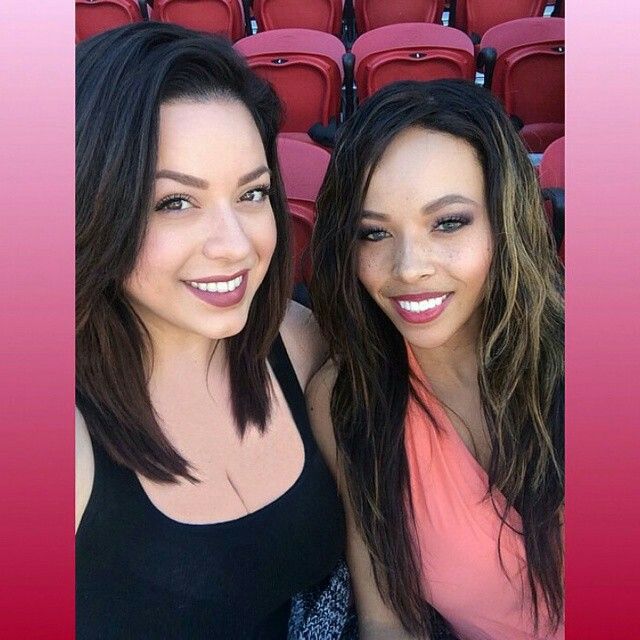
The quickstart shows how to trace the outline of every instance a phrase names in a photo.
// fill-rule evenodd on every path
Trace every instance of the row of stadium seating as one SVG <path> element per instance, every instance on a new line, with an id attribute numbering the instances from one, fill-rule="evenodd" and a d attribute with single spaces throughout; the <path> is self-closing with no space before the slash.
<path id="1" fill-rule="evenodd" d="M 474 80 L 477 70 L 484 73 L 484 85 L 500 99 L 518 127 L 530 153 L 543 154 L 538 171 L 560 257 L 564 258 L 564 192 L 563 187 L 564 119 L 564 19 L 533 17 L 513 20 L 488 28 L 477 45 L 464 31 L 433 23 L 423 22 L 390 24 L 369 30 L 356 37 L 349 52 L 343 42 L 334 35 L 315 29 L 286 28 L 265 30 L 236 40 L 234 47 L 247 59 L 250 66 L 273 85 L 285 106 L 285 120 L 278 143 L 284 182 L 293 221 L 297 284 L 307 282 L 311 272 L 307 252 L 315 217 L 315 201 L 330 158 L 328 151 L 314 142 L 330 147 L 337 125 L 350 115 L 357 104 L 391 81 L 411 79 L 464 78 Z M 117 2 L 124 0 L 91 0 L 91 4 Z M 163 0 L 155 0 L 154 11 L 158 11 Z M 193 5 L 206 4 L 208 0 L 192 0 Z M 242 32 L 242 15 L 236 29 Z M 254 10 L 264 4 L 255 0 Z M 302 0 L 297 8 L 308 5 Z M 454 2 L 448 10 L 456 11 Z"/>
<path id="2" fill-rule="evenodd" d="M 474 45 L 467 35 L 455 29 L 434 24 L 414 23 L 390 25 L 369 31 L 357 38 L 350 52 L 332 35 L 310 30 L 284 29 L 263 32 L 240 40 L 233 46 L 247 58 L 251 67 L 274 86 L 287 110 L 282 131 L 304 136 L 308 134 L 319 143 L 331 146 L 332 136 L 339 122 L 349 116 L 355 105 L 388 83 L 399 80 L 428 80 L 444 78 L 474 79 L 477 68 L 484 72 L 484 85 L 498 97 L 516 125 L 529 151 L 541 154 L 550 142 L 564 134 L 564 18 L 525 18 L 498 25 L 488 30 L 482 38 L 478 57 L 474 56 Z M 356 96 L 352 93 L 355 82 Z"/>
<path id="3" fill-rule="evenodd" d="M 311 273 L 309 254 L 309 248 L 316 216 L 316 200 L 330 160 L 330 153 L 322 148 L 304 141 L 282 135 L 278 136 L 278 153 L 283 181 L 293 224 L 293 234 L 295 274 L 295 284 L 308 284 Z M 564 136 L 553 142 L 543 154 L 538 170 L 539 180 L 545 202 L 547 212 L 560 259 L 564 264 Z"/>
<path id="4" fill-rule="evenodd" d="M 474 80 L 477 69 L 484 74 L 484 85 L 500 99 L 519 130 L 529 152 L 542 153 L 549 143 L 564 134 L 564 19 L 551 17 L 517 19 L 491 27 L 486 31 L 477 45 L 463 31 L 432 23 L 399 23 L 375 28 L 357 37 L 349 51 L 336 36 L 317 30 L 290 28 L 263 31 L 236 41 L 235 46 L 246 58 L 255 71 L 272 83 L 284 103 L 286 114 L 283 131 L 330 147 L 337 127 L 353 110 L 355 105 L 389 82 L 408 79 L 466 78 Z M 122 7 L 132 0 L 76 0 L 76 7 Z M 186 6 L 186 0 L 154 0 L 154 11 Z M 183 19 L 183 25 L 199 28 L 204 26 L 169 13 L 164 18 Z M 193 9 L 209 4 L 209 0 L 190 0 Z M 85 32 L 82 20 L 78 20 L 77 33 L 79 39 Z M 242 16 L 238 13 L 237 30 L 242 31 Z M 301 8 L 315 4 L 305 0 L 297 5 Z M 264 5 L 255 0 L 255 11 Z M 219 3 L 217 7 L 232 6 Z"/>
<path id="5" fill-rule="evenodd" d="M 77 39 L 83 39 L 97 32 L 133 21 L 152 19 L 179 24 L 200 31 L 223 33 L 234 41 L 253 33 L 251 18 L 255 19 L 258 31 L 286 28 L 305 28 L 323 31 L 343 38 L 348 48 L 357 35 L 390 24 L 413 22 L 442 23 L 446 11 L 447 24 L 467 33 L 476 46 L 487 30 L 498 24 L 519 18 L 542 16 L 547 6 L 554 4 L 553 17 L 564 17 L 564 0 L 407 0 L 273 0 L 76 0 Z"/>

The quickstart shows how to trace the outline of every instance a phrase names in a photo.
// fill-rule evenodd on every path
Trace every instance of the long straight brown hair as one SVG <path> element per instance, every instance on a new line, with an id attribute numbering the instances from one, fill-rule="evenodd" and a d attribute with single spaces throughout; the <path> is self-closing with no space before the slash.
<path id="1" fill-rule="evenodd" d="M 485 90 L 466 81 L 405 82 L 389 85 L 365 101 L 341 129 L 318 201 L 318 217 L 312 243 L 313 274 L 311 293 L 316 315 L 339 371 L 330 401 L 339 459 L 358 526 L 368 547 L 379 591 L 409 632 L 422 635 L 430 630 L 430 610 L 420 584 L 420 564 L 415 544 L 414 521 L 408 494 L 408 468 L 404 444 L 404 425 L 409 397 L 419 402 L 417 381 L 411 377 L 403 338 L 357 279 L 358 235 L 363 203 L 373 171 L 391 140 L 408 127 L 421 127 L 462 138 L 475 149 L 483 167 L 488 210 L 495 248 L 487 284 L 482 325 L 477 350 L 479 391 L 492 445 L 487 491 L 500 490 L 506 498 L 505 510 L 496 509 L 504 527 L 510 508 L 516 508 L 522 517 L 528 583 L 536 626 L 544 604 L 553 628 L 563 619 L 563 546 L 560 521 L 564 497 L 564 421 L 563 417 L 564 341 L 564 313 L 559 265 L 542 206 L 538 183 L 524 147 L 500 105 Z"/>
<path id="2" fill-rule="evenodd" d="M 162 103 L 181 100 L 236 100 L 249 110 L 261 136 L 272 177 L 270 199 L 277 227 L 277 244 L 268 271 L 251 304 L 247 324 L 239 334 L 228 339 L 226 350 L 234 417 L 241 434 L 251 423 L 263 431 L 269 418 L 271 394 L 266 359 L 285 311 L 291 285 L 288 218 L 276 153 L 276 137 L 281 118 L 280 103 L 270 87 L 252 73 L 227 41 L 167 24 L 145 23 L 112 30 L 81 43 L 77 48 L 76 153 L 76 403 L 85 417 L 90 434 L 116 461 L 156 481 L 174 482 L 179 475 L 194 480 L 188 463 L 166 439 L 157 421 L 147 388 L 147 366 L 153 356 L 147 331 L 125 296 L 123 284 L 133 268 L 144 236 L 152 197 L 157 154 L 159 110 Z"/>

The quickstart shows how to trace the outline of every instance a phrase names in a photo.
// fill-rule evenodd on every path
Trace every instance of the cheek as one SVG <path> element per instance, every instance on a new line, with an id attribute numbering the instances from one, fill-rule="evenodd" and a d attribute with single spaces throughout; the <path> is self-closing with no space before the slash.
<path id="1" fill-rule="evenodd" d="M 383 285 L 391 277 L 391 273 L 393 269 L 393 254 L 391 251 L 392 246 L 390 242 L 380 242 L 376 243 L 362 242 L 357 255 L 358 267 L 357 269 L 358 277 L 364 286 L 372 293 Z"/>
<path id="2" fill-rule="evenodd" d="M 472 288 L 484 290 L 491 266 L 493 251 L 491 241 L 485 241 L 466 257 L 462 263 L 465 275 L 464 277 Z"/>
<path id="3" fill-rule="evenodd" d="M 270 240 L 269 245 L 268 244 L 270 256 L 273 254 L 277 245 L 278 235 L 276 221 L 273 213 L 270 217 L 270 221 L 268 234 L 267 234 Z"/>
<path id="4" fill-rule="evenodd" d="M 483 249 L 480 256 L 480 265 L 479 269 L 483 275 L 482 281 L 486 283 L 491 267 L 493 258 L 493 242 L 490 234 L 485 241 Z"/>
<path id="5" fill-rule="evenodd" d="M 358 254 L 357 261 L 357 272 L 358 278 L 364 287 L 369 293 L 373 297 L 380 281 L 381 281 L 379 257 L 376 253 L 365 249 L 361 249 Z"/>
<path id="6" fill-rule="evenodd" d="M 148 292 L 162 289 L 163 276 L 170 275 L 175 278 L 180 264 L 180 251 L 181 243 L 177 243 L 174 235 L 164 234 L 153 228 L 148 228 L 133 270 L 125 283 L 125 288 L 129 291 L 135 291 L 141 288 Z"/>
<path id="7" fill-rule="evenodd" d="M 278 237 L 275 216 L 272 211 L 269 215 L 265 215 L 257 227 L 254 232 L 254 245 L 261 258 L 267 262 L 266 268 L 272 257 L 277 245 Z"/>
<path id="8" fill-rule="evenodd" d="M 448 266 L 450 274 L 456 279 L 467 284 L 471 288 L 481 287 L 486 281 L 491 265 L 493 253 L 493 244 L 491 234 L 488 228 L 478 228 L 476 232 L 467 236 L 463 242 L 449 244 L 442 256 Z"/>

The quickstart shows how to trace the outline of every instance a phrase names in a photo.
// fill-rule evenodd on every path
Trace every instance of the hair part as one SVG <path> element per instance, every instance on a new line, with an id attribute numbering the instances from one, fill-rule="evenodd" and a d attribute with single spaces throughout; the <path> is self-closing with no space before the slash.
<path id="1" fill-rule="evenodd" d="M 403 338 L 358 280 L 358 227 L 369 182 L 388 145 L 401 131 L 415 126 L 452 135 L 469 142 L 483 167 L 487 205 L 494 243 L 478 349 L 478 377 L 481 399 L 492 445 L 488 491 L 502 491 L 507 507 L 497 513 L 505 527 L 508 512 L 515 507 L 522 517 L 528 581 L 536 626 L 544 603 L 552 627 L 558 628 L 563 616 L 561 512 L 564 497 L 563 392 L 564 364 L 563 345 L 564 317 L 559 264 L 543 208 L 536 177 L 523 145 L 500 105 L 486 90 L 466 81 L 446 80 L 427 82 L 400 82 L 387 86 L 365 101 L 340 130 L 318 202 L 318 217 L 312 242 L 313 274 L 311 290 L 316 316 L 339 370 L 330 403 L 338 450 L 355 516 L 371 556 L 377 586 L 408 632 L 422 635 L 430 630 L 430 612 L 419 582 L 420 563 L 414 537 L 404 438 L 404 425 L 409 399 L 417 400 L 435 428 L 439 427 L 418 395 L 418 381 L 411 376 Z"/>
<path id="2" fill-rule="evenodd" d="M 241 435 L 250 424 L 264 431 L 270 414 L 271 394 L 266 359 L 283 318 L 291 288 L 292 271 L 289 250 L 289 218 L 277 160 L 276 137 L 281 121 L 281 104 L 270 86 L 255 75 L 227 41 L 218 37 L 198 34 L 173 24 L 143 23 L 111 30 L 81 43 L 76 50 L 76 400 L 93 439 L 121 464 L 159 482 L 175 482 L 179 476 L 195 481 L 188 463 L 163 435 L 148 392 L 148 370 L 153 358 L 150 336 L 125 295 L 124 283 L 133 269 L 145 235 L 152 200 L 157 158 L 159 110 L 162 104 L 179 101 L 233 100 L 247 107 L 261 136 L 272 177 L 270 199 L 276 223 L 277 243 L 269 268 L 252 302 L 244 330 L 225 340 L 234 418 Z"/>

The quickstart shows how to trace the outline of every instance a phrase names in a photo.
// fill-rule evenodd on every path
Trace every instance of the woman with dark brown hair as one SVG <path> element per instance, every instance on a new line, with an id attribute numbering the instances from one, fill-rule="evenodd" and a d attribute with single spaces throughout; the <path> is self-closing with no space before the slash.
<path id="1" fill-rule="evenodd" d="M 433 638 L 432 611 L 439 611 L 461 640 L 527 640 L 563 637 L 563 559 L 562 518 L 564 498 L 563 391 L 564 368 L 561 275 L 534 172 L 521 141 L 499 104 L 483 89 L 465 81 L 438 81 L 427 83 L 408 82 L 387 86 L 364 103 L 340 131 L 320 197 L 313 241 L 314 278 L 310 287 L 316 315 L 333 357 L 312 380 L 307 392 L 313 425 L 329 462 L 334 466 L 347 508 L 347 555 L 353 579 L 362 638 Z"/>
<path id="2" fill-rule="evenodd" d="M 275 151 L 281 109 L 273 91 L 252 73 L 227 42 L 169 25 L 150 23 L 116 29 L 84 42 L 77 48 L 77 382 L 76 521 L 77 637 L 162 639 L 235 638 L 286 638 L 293 594 L 323 584 L 337 565 L 343 549 L 344 527 L 342 509 L 333 480 L 314 444 L 301 390 L 323 357 L 323 348 L 308 312 L 290 301 L 289 223 Z"/>

